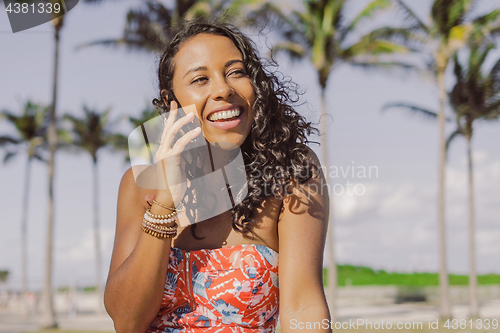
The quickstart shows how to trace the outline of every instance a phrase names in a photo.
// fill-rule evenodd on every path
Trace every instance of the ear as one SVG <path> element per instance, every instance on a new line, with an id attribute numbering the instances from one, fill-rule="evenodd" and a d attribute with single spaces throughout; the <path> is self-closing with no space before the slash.
<path id="1" fill-rule="evenodd" d="M 165 105 L 169 104 L 168 103 L 168 93 L 166 89 L 162 89 L 160 94 L 163 101 L 164 101 Z"/>

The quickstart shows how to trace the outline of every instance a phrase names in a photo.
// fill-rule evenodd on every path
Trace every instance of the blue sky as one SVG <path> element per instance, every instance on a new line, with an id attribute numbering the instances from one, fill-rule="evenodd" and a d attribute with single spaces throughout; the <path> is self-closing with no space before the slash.
<path id="1" fill-rule="evenodd" d="M 327 135 L 330 153 L 329 170 L 338 170 L 341 174 L 333 179 L 338 191 L 334 203 L 336 253 L 339 263 L 367 265 L 379 269 L 406 271 L 436 271 L 438 266 L 437 255 L 437 232 L 435 203 L 437 172 L 437 123 L 396 111 L 381 113 L 380 108 L 387 102 L 397 100 L 415 103 L 431 108 L 437 108 L 437 92 L 432 79 L 396 73 L 371 72 L 340 66 L 332 75 L 327 88 L 327 106 L 331 115 Z M 62 39 L 58 112 L 81 115 L 83 104 L 102 110 L 112 106 L 111 117 L 137 115 L 156 95 L 156 56 L 97 47 L 76 51 L 74 46 L 93 40 L 120 36 L 128 8 L 138 5 L 139 1 L 112 1 L 97 5 L 80 4 L 67 14 Z M 60 152 L 57 157 L 54 282 L 61 285 L 86 285 L 94 282 L 91 191 L 91 158 L 85 155 Z M 51 98 L 53 41 L 52 25 L 45 24 L 22 33 L 12 34 L 2 5 L 0 11 L 0 108 L 18 112 L 26 99 L 48 104 Z M 500 122 L 490 124 L 477 124 L 474 142 L 476 168 L 477 266 L 479 273 L 500 272 L 500 149 Z M 24 205 L 22 194 L 25 158 L 19 155 L 13 162 L 0 166 L 0 267 L 12 271 L 11 287 L 19 286 L 20 266 L 20 216 Z M 465 142 L 460 138 L 451 147 L 448 166 L 447 197 L 447 242 L 449 270 L 456 273 L 466 273 L 468 269 Z M 35 163 L 32 173 L 29 216 L 29 263 L 30 287 L 39 288 L 43 282 L 43 262 L 45 253 L 47 190 L 47 170 L 45 165 Z M 103 269 L 107 272 L 112 247 L 118 186 L 123 172 L 129 167 L 120 155 L 103 150 L 99 156 L 101 206 L 104 258 Z M 319 118 L 319 91 L 314 70 L 307 62 L 291 63 L 284 57 L 278 57 L 279 69 L 284 75 L 288 75 L 306 91 L 302 99 L 306 103 L 298 108 L 310 121 L 317 122 Z M 394 23 L 395 12 L 387 12 L 376 19 L 375 24 Z M 419 7 L 414 8 L 423 18 L 427 18 L 430 1 L 418 1 Z M 265 38 L 252 31 L 251 35 L 261 46 L 274 41 L 271 34 Z M 483 0 L 478 8 L 479 12 L 493 7 L 494 1 Z M 365 177 L 350 172 L 370 168 L 373 172 Z M 124 122 L 118 129 L 127 135 L 133 128 Z M 14 133 L 5 123 L 0 122 L 0 133 Z M 348 187 L 357 185 L 358 194 L 348 195 Z M 490 60 L 491 65 L 500 55 L 497 51 Z M 350 16 L 361 7 L 350 7 Z M 448 75 L 449 86 L 453 85 L 452 76 Z M 320 154 L 319 146 L 311 145 Z M 369 30 L 370 23 L 361 27 Z"/>

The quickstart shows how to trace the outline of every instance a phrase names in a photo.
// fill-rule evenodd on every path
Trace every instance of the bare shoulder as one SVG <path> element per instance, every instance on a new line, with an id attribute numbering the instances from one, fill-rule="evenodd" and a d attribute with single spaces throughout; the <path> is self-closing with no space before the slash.
<path id="1" fill-rule="evenodd" d="M 154 170 L 151 170 L 148 166 L 140 167 L 133 166 L 127 170 L 122 177 L 118 194 L 117 217 L 117 229 L 131 223 L 137 224 L 136 214 L 143 215 L 146 209 L 149 207 L 144 197 L 149 194 L 154 194 L 154 190 L 147 184 L 145 179 L 150 179 L 154 177 Z M 141 218 L 139 222 L 143 222 Z"/>
<path id="2" fill-rule="evenodd" d="M 307 152 L 307 157 L 309 162 L 314 164 L 320 167 L 320 163 L 319 159 L 317 155 L 312 148 L 306 145 L 302 145 L 306 148 Z"/>
<path id="3" fill-rule="evenodd" d="M 307 152 L 306 159 L 309 165 L 310 166 L 314 169 L 315 177 L 321 177 L 323 176 L 321 163 L 317 155 L 314 151 L 313 149 L 306 145 L 303 146 L 305 147 Z"/>
<path id="4" fill-rule="evenodd" d="M 309 169 L 307 173 L 310 177 L 305 181 L 298 181 L 293 189 L 293 195 L 286 198 L 285 203 L 295 199 L 302 199 L 310 202 L 313 199 L 321 201 L 328 201 L 329 199 L 327 183 L 323 172 L 323 168 L 317 155 L 308 145 L 302 145 L 305 149 L 305 160 Z"/>
<path id="5" fill-rule="evenodd" d="M 136 189 L 137 185 L 135 181 L 134 172 L 133 167 L 130 167 L 130 168 L 126 170 L 122 177 L 120 184 L 120 191 L 125 191 L 132 190 Z"/>

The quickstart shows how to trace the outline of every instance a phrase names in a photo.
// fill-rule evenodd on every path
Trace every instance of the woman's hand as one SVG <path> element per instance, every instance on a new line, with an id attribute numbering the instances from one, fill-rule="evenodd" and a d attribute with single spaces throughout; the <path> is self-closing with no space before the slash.
<path id="1" fill-rule="evenodd" d="M 194 113 L 189 113 L 183 117 L 177 120 L 178 111 L 176 101 L 171 101 L 171 110 L 168 115 L 168 119 L 165 120 L 165 126 L 163 131 L 158 149 L 155 155 L 157 175 L 157 184 L 159 189 L 168 189 L 175 205 L 177 205 L 181 202 L 187 187 L 185 173 L 181 165 L 181 155 L 189 142 L 197 137 L 201 132 L 201 128 L 198 127 L 188 132 L 181 137 L 174 143 L 175 136 L 183 126 L 194 120 Z"/>

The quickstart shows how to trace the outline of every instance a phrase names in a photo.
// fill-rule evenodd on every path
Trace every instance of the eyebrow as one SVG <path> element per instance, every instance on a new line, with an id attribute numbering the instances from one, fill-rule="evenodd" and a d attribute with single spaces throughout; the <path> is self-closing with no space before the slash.
<path id="1" fill-rule="evenodd" d="M 197 66 L 199 67 L 195 67 L 186 72 L 186 73 L 183 77 L 187 76 L 190 73 L 198 71 L 206 71 L 209 69 L 205 66 Z M 225 63 L 225 66 L 226 68 L 230 66 L 235 63 L 243 63 L 243 61 L 238 59 L 233 59 L 235 60 L 230 60 Z"/>
<path id="2" fill-rule="evenodd" d="M 236 60 L 231 60 L 227 62 L 226 61 L 225 67 L 228 67 L 233 64 L 238 62 L 243 64 L 243 61 L 238 59 L 234 59 Z"/>

